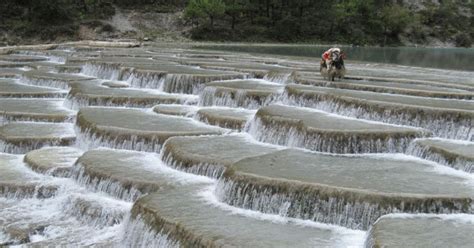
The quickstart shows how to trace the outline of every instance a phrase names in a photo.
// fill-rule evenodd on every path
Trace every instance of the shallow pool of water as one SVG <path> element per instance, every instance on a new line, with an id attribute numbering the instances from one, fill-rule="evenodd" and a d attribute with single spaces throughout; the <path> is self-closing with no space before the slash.
<path id="1" fill-rule="evenodd" d="M 341 46 L 350 60 L 380 63 L 385 63 L 414 66 L 474 71 L 474 48 L 430 48 L 408 47 L 361 47 Z M 227 45 L 216 44 L 212 45 L 204 45 L 196 46 L 196 48 L 215 50 L 219 50 L 266 54 L 295 56 L 314 57 L 319 60 L 322 53 L 327 49 L 331 47 L 330 45 L 304 45 L 282 44 L 235 44 Z"/>

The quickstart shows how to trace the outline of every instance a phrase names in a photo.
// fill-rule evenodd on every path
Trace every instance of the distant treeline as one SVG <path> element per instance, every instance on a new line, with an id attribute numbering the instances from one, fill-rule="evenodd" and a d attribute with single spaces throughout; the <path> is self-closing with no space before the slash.
<path id="1" fill-rule="evenodd" d="M 436 38 L 443 42 L 453 42 L 459 46 L 469 46 L 474 36 L 474 27 L 472 14 L 474 7 L 474 3 L 469 0 L 440 0 L 438 5 L 432 1 L 374 0 L 190 0 L 185 11 L 186 15 L 195 25 L 192 34 L 193 38 L 205 40 L 228 40 L 261 41 L 269 40 L 280 41 L 305 41 L 336 42 L 361 45 L 369 44 L 394 45 L 400 44 L 400 37 L 404 36 L 410 42 L 422 44 L 430 38 Z"/>
<path id="2" fill-rule="evenodd" d="M 258 41 L 297 42 L 334 42 L 359 45 L 396 45 L 409 42 L 416 44 L 424 44 L 434 39 L 444 42 L 451 42 L 458 46 L 470 46 L 474 37 L 473 18 L 474 1 L 468 0 L 331 0 L 0 0 L 0 35 L 6 33 L 25 38 L 36 37 L 41 40 L 51 40 L 58 37 L 71 37 L 77 34 L 80 25 L 88 25 L 96 30 L 113 31 L 113 27 L 107 25 L 100 21 L 109 18 L 114 14 L 116 8 L 132 9 L 144 12 L 175 12 L 184 10 L 185 21 L 193 27 L 190 33 L 191 38 L 198 40 L 227 41 Z"/>

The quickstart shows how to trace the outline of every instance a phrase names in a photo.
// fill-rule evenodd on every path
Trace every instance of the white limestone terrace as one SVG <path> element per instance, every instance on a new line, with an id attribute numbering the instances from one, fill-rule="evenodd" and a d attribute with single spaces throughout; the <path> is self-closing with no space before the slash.
<path id="1" fill-rule="evenodd" d="M 245 134 L 233 134 L 221 136 L 189 137 L 172 137 L 164 145 L 162 156 L 167 165 L 190 173 L 222 179 L 215 191 L 220 200 L 235 206 L 270 213 L 337 224 L 353 228 L 366 229 L 381 215 L 394 212 L 473 212 L 470 206 L 474 192 L 472 188 L 474 181 L 471 175 L 453 170 L 437 164 L 401 154 L 380 154 L 342 155 L 315 153 L 257 142 Z M 458 202 L 452 204 L 448 201 Z"/>
<path id="2" fill-rule="evenodd" d="M 470 173 L 474 173 L 474 142 L 444 139 L 438 138 L 432 138 L 430 139 L 417 139 L 410 145 L 406 152 L 409 154 L 429 160 Z"/>
<path id="3" fill-rule="evenodd" d="M 36 98 L 63 98 L 67 93 L 67 91 L 55 89 L 56 88 L 34 86 L 28 85 L 22 83 L 17 79 L 0 79 L 0 97 L 7 98 L 7 97 L 18 98 L 29 98 L 27 97 Z"/>
<path id="4" fill-rule="evenodd" d="M 278 98 L 283 91 L 283 86 L 279 84 L 273 83 L 266 80 L 256 79 L 251 79 L 247 80 L 235 80 L 217 81 L 205 84 L 205 89 L 200 93 L 199 106 L 216 106 L 239 107 L 255 109 L 268 104 Z"/>
<path id="5" fill-rule="evenodd" d="M 123 87 L 129 84 L 119 84 L 119 82 L 111 82 L 95 83 L 78 81 L 71 84 L 71 88 L 67 96 L 64 104 L 71 109 L 78 110 L 82 107 L 93 106 L 106 106 L 129 107 L 139 107 L 143 108 L 150 107 L 160 104 L 194 104 L 198 101 L 198 97 L 194 95 L 177 94 L 173 94 L 151 89 L 142 89 Z"/>
<path id="6" fill-rule="evenodd" d="M 167 61 L 158 61 L 150 60 L 146 63 L 139 64 L 130 67 L 122 64 L 120 57 L 117 63 L 111 62 L 97 62 L 87 63 L 82 70 L 83 74 L 110 80 L 120 80 L 127 81 L 132 87 L 159 89 L 166 92 L 173 93 L 178 93 L 195 94 L 199 92 L 202 87 L 202 84 L 210 81 L 240 78 L 245 78 L 246 74 L 242 73 L 205 69 L 189 66 L 181 65 Z"/>
<path id="7" fill-rule="evenodd" d="M 458 84 L 472 86 L 474 85 L 474 73 L 471 71 L 447 70 L 443 69 L 427 68 L 398 65 L 371 64 L 369 63 L 355 63 L 350 65 L 353 66 L 353 72 L 354 76 L 373 77 L 396 78 L 408 78 L 412 80 L 419 80 L 436 82 L 440 82 L 448 84 Z"/>
<path id="8" fill-rule="evenodd" d="M 443 99 L 427 97 L 411 96 L 399 94 L 392 94 L 332 88 L 293 84 L 286 86 L 283 101 L 287 104 L 315 108 L 329 112 L 352 117 L 372 120 L 395 124 L 415 126 L 425 128 L 433 132 L 436 136 L 453 139 L 457 139 L 470 140 L 474 139 L 472 126 L 474 113 L 474 101 L 451 99 Z"/>
<path id="9" fill-rule="evenodd" d="M 66 176 L 70 175 L 70 171 L 76 159 L 82 155 L 83 151 L 74 147 L 60 146 L 50 146 L 31 151 L 25 154 L 24 160 L 25 164 L 29 167 L 34 171 L 45 174 L 57 176 Z"/>
<path id="10" fill-rule="evenodd" d="M 121 108 L 89 107 L 83 108 L 78 112 L 76 125 L 78 134 L 77 146 L 87 149 L 102 146 L 143 151 L 153 151 L 158 152 L 163 144 L 169 137 L 178 136 L 201 135 L 221 134 L 226 130 L 219 128 L 207 125 L 189 118 L 159 114 L 146 110 L 141 109 Z"/>
<path id="11" fill-rule="evenodd" d="M 368 229 L 379 216 L 393 212 L 422 213 L 474 213 L 471 205 L 474 198 L 473 176 L 447 169 L 440 165 L 429 163 L 422 160 L 402 155 L 341 156 L 313 153 L 297 150 L 289 149 L 243 159 L 235 163 L 225 172 L 217 193 L 223 201 L 232 205 L 264 212 L 330 223 L 358 229 Z"/>
<path id="12" fill-rule="evenodd" d="M 19 155 L 9 154 L 0 152 L 0 168 L 2 172 L 0 175 L 0 198 L 22 198 L 29 197 L 40 196 L 40 192 L 39 189 L 36 189 L 37 183 L 39 177 L 29 172 L 25 172 L 22 167 L 22 160 L 23 156 Z"/>
<path id="13" fill-rule="evenodd" d="M 59 122 L 70 122 L 74 121 L 76 112 L 64 107 L 63 106 L 63 99 L 53 98 L 43 98 L 39 99 L 35 98 L 0 98 L 0 122 L 19 121 L 36 121 Z"/>
<path id="14" fill-rule="evenodd" d="M 32 70 L 23 74 L 21 81 L 23 83 L 33 85 L 44 86 L 69 90 L 71 82 L 80 81 L 86 81 L 94 79 L 94 78 L 81 75 L 71 74 L 59 73 L 55 73 L 45 72 L 36 70 Z"/>
<path id="15" fill-rule="evenodd" d="M 364 246 L 368 248 L 377 247 L 467 247 L 471 247 L 474 242 L 474 237 L 471 235 L 474 231 L 474 219 L 472 215 L 457 214 L 451 215 L 440 215 L 418 214 L 413 215 L 407 214 L 393 214 L 382 217 L 378 220 L 371 229 Z"/>
<path id="16" fill-rule="evenodd" d="M 259 141 L 288 146 L 305 148 L 311 150 L 324 152 L 341 153 L 360 153 L 403 152 L 413 139 L 419 137 L 430 136 L 430 132 L 422 129 L 401 126 L 391 125 L 345 117 L 308 108 L 295 107 L 282 105 L 270 105 L 259 109 L 256 114 L 253 120 L 247 124 L 246 130 Z"/>
<path id="17" fill-rule="evenodd" d="M 66 146 L 71 145 L 74 143 L 76 135 L 73 128 L 73 124 L 69 123 L 50 123 L 28 122 L 13 122 L 0 126 L 0 152 L 5 152 L 9 153 L 22 154 L 32 150 L 38 149 L 45 146 Z"/>
<path id="18" fill-rule="evenodd" d="M 351 89 L 365 91 L 369 91 L 385 93 L 432 97 L 439 98 L 463 99 L 470 100 L 474 99 L 474 86 L 442 83 L 430 81 L 414 80 L 395 78 L 363 77 L 359 77 L 345 78 L 344 81 L 328 82 L 318 75 L 313 73 L 306 73 L 302 72 L 296 74 L 294 81 L 300 84 L 313 85 L 346 89 Z"/>
<path id="19" fill-rule="evenodd" d="M 376 247 L 385 245 L 399 247 L 408 244 L 460 246 L 471 243 L 473 207 L 472 146 L 472 97 L 474 90 L 471 72 L 442 70 L 391 65 L 348 62 L 348 78 L 335 82 L 325 82 L 318 74 L 318 60 L 193 49 L 188 44 L 149 44 L 139 47 L 133 42 L 81 42 L 75 43 L 0 49 L 0 177 L 0 245 L 50 246 L 202 247 L 252 246 L 257 247 Z M 425 232 L 427 224 L 433 227 L 429 233 Z"/>

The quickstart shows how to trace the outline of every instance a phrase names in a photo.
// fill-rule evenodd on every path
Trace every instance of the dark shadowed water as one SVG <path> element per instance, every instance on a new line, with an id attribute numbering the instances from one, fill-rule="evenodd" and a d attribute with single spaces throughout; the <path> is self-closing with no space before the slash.
<path id="1" fill-rule="evenodd" d="M 398 64 L 401 65 L 450 69 L 474 71 L 474 48 L 428 48 L 406 47 L 392 47 L 388 48 L 374 47 L 359 47 L 341 46 L 346 51 L 349 60 L 364 61 L 368 62 Z M 240 52 L 270 54 L 296 56 L 313 57 L 319 58 L 324 51 L 330 47 L 322 45 L 295 45 L 255 44 L 239 44 L 225 45 L 216 44 L 212 45 L 205 45 L 199 46 L 199 48 Z"/>

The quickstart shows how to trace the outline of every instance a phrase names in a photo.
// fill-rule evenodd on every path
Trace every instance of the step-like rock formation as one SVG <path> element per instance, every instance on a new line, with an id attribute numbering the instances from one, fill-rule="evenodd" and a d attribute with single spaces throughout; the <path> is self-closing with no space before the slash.
<path id="1" fill-rule="evenodd" d="M 406 152 L 406 153 L 426 159 L 470 173 L 474 173 L 474 142 L 433 138 L 429 139 L 417 139 L 410 145 Z"/>
<path id="2" fill-rule="evenodd" d="M 19 83 L 17 80 L 11 79 L 0 79 L 0 97 L 4 98 L 8 97 L 19 98 L 61 98 L 66 96 L 67 92 L 65 91 L 44 87 L 32 86 Z"/>
<path id="3" fill-rule="evenodd" d="M 129 203 L 120 200 L 105 198 L 99 200 L 95 197 L 91 197 L 92 194 L 86 195 L 71 195 L 63 207 L 64 214 L 74 217 L 84 224 L 98 229 L 103 227 L 116 225 L 121 223 L 122 221 L 128 213 L 129 207 Z"/>
<path id="4" fill-rule="evenodd" d="M 297 77 L 296 82 L 302 84 L 326 87 L 331 87 L 335 88 L 375 92 L 408 95 L 426 97 L 461 99 L 465 99 L 469 100 L 474 99 L 474 87 L 461 86 L 453 88 L 453 85 L 437 82 L 430 82 L 402 79 L 378 78 L 362 78 L 354 77 L 350 79 L 346 78 L 342 81 L 336 82 L 329 82 L 320 78 L 319 76 L 309 75 L 304 74 Z"/>
<path id="5" fill-rule="evenodd" d="M 20 154 L 46 146 L 65 146 L 72 145 L 75 140 L 75 133 L 73 128 L 73 124 L 65 123 L 47 123 L 25 122 L 15 122 L 0 126 L 0 152 L 3 152 Z"/>
<path id="6" fill-rule="evenodd" d="M 63 99 L 40 99 L 6 98 L 0 98 L 0 122 L 11 121 L 35 121 L 58 122 L 69 122 L 73 120 L 75 112 L 72 111 L 63 107 Z"/>
<path id="7" fill-rule="evenodd" d="M 60 73 L 80 73 L 82 68 L 82 66 L 76 65 L 71 65 L 67 64 L 69 65 L 59 65 L 55 66 L 55 72 Z"/>
<path id="8" fill-rule="evenodd" d="M 236 79 L 246 77 L 246 74 L 241 73 L 202 69 L 194 67 L 179 65 L 167 62 L 162 62 L 146 64 L 142 64 L 130 67 L 114 64 L 100 63 L 87 63 L 83 69 L 82 72 L 88 75 L 96 76 L 104 79 L 117 80 L 122 80 L 127 81 L 132 87 L 159 89 L 169 93 L 197 94 L 203 87 L 205 83 L 217 80 Z"/>
<path id="9" fill-rule="evenodd" d="M 313 107 L 327 111 L 349 116 L 397 124 L 416 126 L 428 129 L 438 136 L 457 139 L 472 140 L 474 136 L 474 129 L 471 129 L 474 117 L 474 103 L 470 101 L 447 99 L 441 99 L 400 95 L 382 94 L 373 92 L 369 92 L 299 85 L 288 85 L 285 90 L 286 103 L 309 107 Z"/>
<path id="10" fill-rule="evenodd" d="M 394 214 L 381 217 L 374 225 L 371 229 L 365 243 L 365 248 L 394 247 L 392 248 L 415 247 L 453 247 L 466 248 L 471 247 L 474 242 L 474 219 L 472 215 L 455 214 L 453 215 L 418 215 Z"/>
<path id="11" fill-rule="evenodd" d="M 256 142 L 246 135 L 238 134 L 233 135 L 216 136 L 198 137 L 173 137 L 166 141 L 162 152 L 162 156 L 167 165 L 187 172 L 200 175 L 204 175 L 215 178 L 219 178 L 228 166 L 244 158 L 266 154 L 278 150 L 278 148 L 273 146 L 263 144 Z"/>
<path id="12" fill-rule="evenodd" d="M 288 79 L 294 69 L 289 67 L 267 64 L 259 63 L 256 61 L 231 61 L 227 62 L 217 62 L 197 63 L 200 67 L 205 68 L 226 71 L 236 71 L 249 74 L 255 78 L 265 78 L 271 81 L 282 84 L 286 83 L 285 79 Z"/>
<path id="13" fill-rule="evenodd" d="M 450 70 L 404 66 L 395 66 L 387 64 L 376 64 L 350 63 L 350 78 L 361 78 L 365 79 L 380 78 L 388 78 L 397 80 L 400 79 L 405 79 L 411 81 L 420 81 L 431 84 L 436 83 L 443 84 L 450 87 L 455 88 L 462 86 L 472 86 L 472 71 Z"/>
<path id="14" fill-rule="evenodd" d="M 100 85 L 106 86 L 110 88 L 127 88 L 131 86 L 127 83 L 128 82 L 123 81 L 105 81 Z"/>
<path id="15" fill-rule="evenodd" d="M 34 56 L 20 55 L 1 55 L 0 57 L 0 61 L 20 62 L 32 62 L 45 61 L 48 59 L 45 57 Z"/>
<path id="16" fill-rule="evenodd" d="M 56 180 L 49 176 L 48 181 L 62 182 L 67 184 L 61 186 L 54 196 L 47 199 L 31 198 L 14 201 L 0 197 L 2 224 L 0 228 L 0 233 L 9 235 L 1 237 L 0 242 L 4 245 L 12 245 L 16 244 L 24 246 L 46 247 L 57 246 L 68 246 L 72 243 L 87 246 L 93 245 L 100 246 L 113 246 L 120 238 L 117 230 L 125 216 L 127 216 L 132 206 L 130 203 L 108 197 L 102 193 L 86 192 L 83 188 L 67 179 Z M 18 237 L 26 237 L 19 241 Z"/>
<path id="17" fill-rule="evenodd" d="M 2 68 L 1 65 L 1 61 L 0 64 L 0 77 L 3 78 L 18 78 L 25 72 L 24 68 Z"/>
<path id="18" fill-rule="evenodd" d="M 24 162 L 33 170 L 40 173 L 49 174 L 55 176 L 67 176 L 70 174 L 70 170 L 75 162 L 84 152 L 74 147 L 43 147 L 43 148 L 36 150 L 31 151 L 27 153 L 24 158 Z"/>
<path id="19" fill-rule="evenodd" d="M 206 107 L 198 110 L 196 114 L 196 119 L 202 122 L 212 125 L 220 126 L 220 127 L 238 130 L 242 130 L 247 122 L 249 120 L 253 117 L 256 111 L 249 110 L 240 108 L 216 107 Z"/>
<path id="20" fill-rule="evenodd" d="M 88 106 L 109 106 L 132 107 L 151 107 L 158 104 L 172 104 L 193 103 L 197 103 L 199 97 L 192 95 L 172 94 L 160 92 L 155 90 L 127 89 L 123 89 L 111 88 L 95 84 L 85 83 L 79 83 L 71 84 L 71 90 L 70 90 L 66 100 L 65 105 L 72 109 L 77 109 Z"/>
<path id="21" fill-rule="evenodd" d="M 190 105 L 186 105 L 166 104 L 162 104 L 155 106 L 153 109 L 154 112 L 161 114 L 171 115 L 180 116 L 186 116 L 191 115 L 196 112 L 199 108 L 195 106 Z"/>
<path id="22" fill-rule="evenodd" d="M 139 66 L 139 67 L 148 66 L 159 66 L 163 64 L 168 65 L 176 63 L 170 62 L 156 61 L 150 58 L 121 57 L 106 57 L 108 58 L 97 59 L 89 59 L 82 61 L 77 61 L 82 63 L 82 68 L 81 73 L 91 76 L 103 79 L 112 80 L 123 80 L 127 79 L 123 72 L 127 67 L 128 69 Z M 68 64 L 73 61 L 68 60 Z"/>
<path id="23" fill-rule="evenodd" d="M 208 70 L 185 66 L 165 66 L 167 67 L 154 69 L 155 71 L 144 69 L 134 69 L 129 72 L 128 80 L 134 87 L 157 88 L 162 89 L 163 91 L 171 93 L 198 94 L 202 89 L 204 84 L 212 81 L 243 78 L 247 76 L 243 73 L 216 71 L 218 70 Z"/>
<path id="24" fill-rule="evenodd" d="M 312 58 L 247 54 L 199 49 L 199 45 L 145 42 L 141 48 L 126 48 L 134 43 L 81 42 L 57 45 L 0 49 L 0 247 L 11 245 L 46 247 L 56 246 L 145 247 L 359 247 L 385 246 L 459 246 L 472 244 L 469 226 L 454 219 L 470 220 L 474 214 L 473 166 L 474 72 L 434 69 L 347 61 L 348 74 L 345 79 L 327 82 L 319 74 L 319 60 Z M 67 137 L 62 134 L 70 134 L 71 141 L 53 147 Z M 430 216 L 436 220 L 416 219 Z M 410 222 L 400 219 L 409 215 Z M 69 146 L 76 135 L 74 147 Z"/>
<path id="25" fill-rule="evenodd" d="M 38 177 L 31 173 L 25 170 L 22 161 L 23 156 L 0 153 L 0 197 L 12 198 L 19 199 L 32 197 L 43 198 L 48 198 L 54 196 L 57 188 L 52 186 L 41 185 L 37 183 Z"/>
<path id="26" fill-rule="evenodd" d="M 77 115 L 77 126 L 79 130 L 78 145 L 85 148 L 92 148 L 100 146 L 122 149 L 158 152 L 166 139 L 175 136 L 203 135 L 210 134 L 220 134 L 223 129 L 203 124 L 189 118 L 180 117 L 158 114 L 149 111 L 137 109 L 117 108 L 82 108 Z"/>
<path id="27" fill-rule="evenodd" d="M 186 175 L 177 180 L 173 170 L 165 166 L 157 154 L 122 150 L 103 149 L 89 150 L 81 156 L 77 161 L 73 171 L 73 177 L 80 183 L 98 191 L 102 191 L 110 194 L 116 197 L 129 201 L 135 201 L 142 195 L 156 191 L 163 187 L 170 187 L 186 184 Z M 195 177 L 192 174 L 187 177 Z M 206 181 L 206 177 L 202 180 Z"/>
<path id="28" fill-rule="evenodd" d="M 89 81 L 95 79 L 93 78 L 80 75 L 71 74 L 55 73 L 46 72 L 35 70 L 24 72 L 21 82 L 26 84 L 39 86 L 54 87 L 52 88 L 66 89 L 66 90 L 70 88 L 70 84 L 77 81 Z"/>
<path id="29" fill-rule="evenodd" d="M 354 119 L 307 108 L 293 107 L 282 105 L 271 105 L 259 109 L 254 118 L 247 127 L 247 131 L 259 141 L 288 146 L 305 148 L 315 151 L 338 153 L 366 153 L 389 152 L 403 152 L 414 138 L 427 136 L 430 132 L 419 129 L 408 127 L 403 127 Z"/>
<path id="30" fill-rule="evenodd" d="M 306 219 L 366 230 L 382 215 L 395 212 L 422 213 L 473 213 L 472 203 L 474 198 L 474 191 L 472 187 L 472 178 L 445 174 L 437 171 L 437 166 L 426 162 L 402 155 L 392 156 L 383 155 L 337 156 L 290 149 L 244 159 L 235 163 L 226 172 L 220 182 L 217 192 L 221 200 L 235 206 L 269 213 Z"/>
<path id="31" fill-rule="evenodd" d="M 175 244 L 181 247 L 304 247 L 348 246 L 351 238 L 360 234 L 356 232 L 341 228 L 337 229 L 326 226 L 293 220 L 282 219 L 256 213 L 241 212 L 237 209 L 218 202 L 212 197 L 212 185 L 206 184 L 164 189 L 139 199 L 134 205 L 132 212 L 132 218 L 140 220 L 153 231 L 169 241 L 167 243 Z"/>
<path id="32" fill-rule="evenodd" d="M 208 83 L 200 95 L 199 104 L 201 106 L 216 106 L 241 107 L 255 109 L 261 106 L 266 105 L 277 98 L 283 89 L 282 85 L 269 82 L 264 80 L 251 79 L 249 80 L 237 80 L 221 81 Z"/>
<path id="33" fill-rule="evenodd" d="M 28 63 L 20 62 L 14 62 L 4 61 L 0 61 L 0 68 L 20 68 L 28 66 Z"/>

